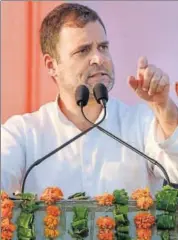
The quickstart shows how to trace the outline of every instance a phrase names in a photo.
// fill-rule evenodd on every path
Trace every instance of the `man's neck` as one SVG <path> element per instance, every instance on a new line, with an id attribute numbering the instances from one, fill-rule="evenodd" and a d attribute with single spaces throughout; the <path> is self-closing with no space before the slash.
<path id="1" fill-rule="evenodd" d="M 76 104 L 75 99 L 68 96 L 64 98 L 64 97 L 60 96 L 60 97 L 58 100 L 58 104 L 60 109 L 69 121 L 71 121 L 76 127 L 82 131 L 86 130 L 87 129 L 92 126 L 82 115 L 80 107 Z M 85 115 L 90 121 L 94 123 L 96 121 L 100 114 L 102 110 L 102 107 L 93 99 L 91 100 L 89 100 L 88 105 L 84 107 L 84 111 Z"/>

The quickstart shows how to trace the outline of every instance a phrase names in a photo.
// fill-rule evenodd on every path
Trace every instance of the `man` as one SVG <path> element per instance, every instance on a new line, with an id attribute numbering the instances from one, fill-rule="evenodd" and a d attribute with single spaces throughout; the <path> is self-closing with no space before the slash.
<path id="1" fill-rule="evenodd" d="M 109 46 L 105 26 L 97 13 L 87 7 L 72 3 L 66 3 L 57 7 L 48 14 L 43 21 L 40 32 L 41 46 L 45 65 L 51 77 L 58 88 L 59 94 L 56 101 L 45 104 L 36 112 L 10 118 L 2 127 L 2 146 L 1 150 L 2 164 L 2 188 L 11 193 L 20 189 L 25 172 L 34 161 L 40 158 L 91 126 L 83 117 L 80 110 L 75 101 L 75 90 L 81 84 L 85 84 L 90 90 L 90 98 L 88 104 L 84 109 L 86 116 L 93 122 L 97 122 L 102 116 L 102 107 L 95 100 L 92 93 L 94 85 L 99 82 L 104 83 L 110 92 L 114 84 L 114 67 L 109 50 Z M 106 191 L 111 192 L 115 189 L 125 188 L 129 194 L 137 188 L 149 186 L 153 193 L 162 186 L 164 179 L 162 172 L 143 158 L 107 136 L 97 129 L 93 130 L 44 161 L 30 172 L 25 187 L 25 191 L 40 194 L 47 186 L 58 186 L 63 190 L 65 197 L 75 192 L 84 191 L 91 196 L 102 193 Z M 136 147 L 161 163 L 169 174 L 171 182 L 178 183 L 178 109 L 169 96 L 169 80 L 167 75 L 160 69 L 148 63 L 147 59 L 144 57 L 139 59 L 137 77 L 131 76 L 128 79 L 130 86 L 146 104 L 136 107 L 128 107 L 116 99 L 110 98 L 107 104 L 107 116 L 101 126 Z"/>

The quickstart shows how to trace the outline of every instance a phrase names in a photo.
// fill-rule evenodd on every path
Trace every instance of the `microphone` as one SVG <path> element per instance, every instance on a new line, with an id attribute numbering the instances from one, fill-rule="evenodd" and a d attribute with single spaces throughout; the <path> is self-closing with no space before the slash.
<path id="1" fill-rule="evenodd" d="M 158 167 L 163 173 L 168 184 L 168 185 L 172 186 L 168 174 L 163 166 L 158 162 L 152 158 L 151 158 L 145 154 L 124 141 L 113 134 L 109 132 L 103 128 L 99 126 L 96 127 L 101 131 L 118 142 L 122 144 L 133 151 L 134 152 L 143 157 L 150 162 Z M 108 93 L 107 89 L 104 84 L 100 83 L 99 83 L 95 85 L 93 89 L 93 93 L 95 98 L 98 103 L 104 106 L 108 100 Z M 93 124 L 85 115 L 84 110 L 83 112 L 83 107 L 79 105 L 81 107 L 81 111 L 83 116 L 89 123 Z M 105 106 L 106 108 L 106 105 Z"/>
<path id="2" fill-rule="evenodd" d="M 107 89 L 104 84 L 100 83 L 96 84 L 93 90 L 93 93 L 96 100 L 99 104 L 101 104 L 106 107 L 106 104 L 108 100 L 108 93 Z"/>
<path id="3" fill-rule="evenodd" d="M 77 135 L 65 143 L 58 147 L 54 150 L 49 153 L 43 157 L 35 161 L 27 170 L 23 179 L 22 183 L 21 192 L 24 193 L 25 186 L 26 180 L 28 176 L 32 169 L 43 162 L 43 161 L 51 156 L 61 150 L 68 145 L 84 135 L 96 127 L 103 122 L 106 116 L 106 107 L 103 106 L 104 110 L 104 114 L 102 118 L 98 123 L 94 124 L 91 125 L 93 126 L 89 128 Z M 88 88 L 84 85 L 80 85 L 76 90 L 75 96 L 76 98 L 77 104 L 83 108 L 86 104 L 87 105 L 89 97 L 89 92 Z"/>
<path id="4" fill-rule="evenodd" d="M 84 85 L 80 85 L 76 90 L 75 95 L 76 102 L 78 106 L 83 107 L 87 105 L 89 98 L 89 92 L 88 88 Z"/>

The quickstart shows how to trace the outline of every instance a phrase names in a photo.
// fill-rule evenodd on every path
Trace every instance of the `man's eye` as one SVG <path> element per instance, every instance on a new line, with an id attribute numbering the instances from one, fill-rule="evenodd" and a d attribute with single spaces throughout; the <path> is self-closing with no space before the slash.
<path id="1" fill-rule="evenodd" d="M 100 50 L 108 50 L 108 45 L 102 45 L 98 48 L 100 48 Z"/>
<path id="2" fill-rule="evenodd" d="M 88 53 L 89 52 L 89 48 L 88 49 L 87 47 L 82 49 L 77 53 L 85 54 L 83 53 Z"/>

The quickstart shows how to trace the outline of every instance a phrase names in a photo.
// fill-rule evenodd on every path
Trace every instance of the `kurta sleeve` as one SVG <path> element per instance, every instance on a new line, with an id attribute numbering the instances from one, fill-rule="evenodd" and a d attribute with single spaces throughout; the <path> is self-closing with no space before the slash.
<path id="1" fill-rule="evenodd" d="M 145 144 L 145 153 L 156 160 L 164 167 L 167 172 L 171 182 L 177 184 L 178 184 L 178 126 L 173 133 L 169 138 L 165 140 L 163 136 L 162 130 L 160 128 L 158 123 L 155 118 L 151 122 Z M 153 166 L 152 164 L 148 163 L 149 166 L 153 172 L 156 177 L 160 177 L 165 179 L 165 178 L 162 172 L 157 166 Z"/>
<path id="2" fill-rule="evenodd" d="M 25 168 L 25 136 L 24 132 L 23 121 L 21 117 L 19 116 L 12 116 L 5 124 L 1 125 L 1 188 L 10 194 L 17 190 L 20 190 L 21 183 Z"/>

